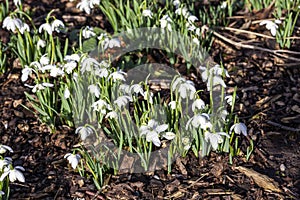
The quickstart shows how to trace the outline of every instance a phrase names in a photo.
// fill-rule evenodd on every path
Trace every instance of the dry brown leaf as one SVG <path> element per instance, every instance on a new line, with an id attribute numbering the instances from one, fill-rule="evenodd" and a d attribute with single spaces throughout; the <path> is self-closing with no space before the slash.
<path id="1" fill-rule="evenodd" d="M 234 168 L 240 171 L 240 172 L 244 174 L 250 178 L 252 178 L 256 184 L 260 187 L 266 189 L 264 190 L 269 190 L 275 192 L 282 193 L 282 190 L 278 187 L 278 183 L 274 181 L 274 180 L 267 176 L 257 172 L 251 169 L 246 168 L 241 166 L 237 167 Z"/>

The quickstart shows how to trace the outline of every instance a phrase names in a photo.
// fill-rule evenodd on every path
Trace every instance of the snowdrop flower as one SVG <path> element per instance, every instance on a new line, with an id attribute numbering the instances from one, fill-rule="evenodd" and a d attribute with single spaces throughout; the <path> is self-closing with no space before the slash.
<path id="1" fill-rule="evenodd" d="M 190 123 L 193 127 L 197 128 L 201 127 L 200 128 L 204 130 L 210 129 L 212 128 L 212 124 L 211 124 L 209 115 L 205 113 L 201 113 L 203 114 L 198 114 L 189 119 L 186 125 L 186 129 L 187 131 L 190 125 Z"/>
<path id="2" fill-rule="evenodd" d="M 46 42 L 44 41 L 45 40 L 39 39 L 37 43 L 37 47 L 38 49 L 43 48 L 46 46 Z"/>
<path id="3" fill-rule="evenodd" d="M 195 21 L 199 19 L 195 16 L 194 15 L 190 15 L 188 18 L 188 22 L 191 24 L 195 22 Z"/>
<path id="4" fill-rule="evenodd" d="M 241 133 L 245 136 L 247 136 L 247 128 L 245 124 L 243 123 L 237 123 L 235 124 L 231 127 L 229 132 L 231 133 L 233 131 L 237 134 L 241 134 Z"/>
<path id="5" fill-rule="evenodd" d="M 90 72 L 91 71 L 93 70 L 93 66 L 98 66 L 100 65 L 98 61 L 93 58 L 88 58 L 90 57 L 86 58 L 81 62 L 81 68 L 80 70 L 82 74 L 86 71 Z"/>
<path id="6" fill-rule="evenodd" d="M 37 61 L 33 61 L 35 62 L 30 63 L 30 67 L 40 70 L 42 69 L 42 65 Z"/>
<path id="7" fill-rule="evenodd" d="M 50 76 L 52 77 L 63 76 L 64 75 L 64 71 L 60 68 L 54 65 L 52 65 L 52 68 L 50 70 Z"/>
<path id="8" fill-rule="evenodd" d="M 124 81 L 125 81 L 125 77 L 126 73 L 120 70 L 121 71 L 118 71 L 111 73 L 109 77 L 107 78 L 110 79 L 111 79 L 115 82 L 119 80 Z"/>
<path id="9" fill-rule="evenodd" d="M 176 134 L 172 132 L 164 132 L 162 135 L 162 137 L 168 140 L 171 140 L 175 138 Z"/>
<path id="10" fill-rule="evenodd" d="M 196 45 L 200 45 L 200 42 L 198 38 L 194 37 L 192 40 Z"/>
<path id="11" fill-rule="evenodd" d="M 144 99 L 146 100 L 151 104 L 153 104 L 153 93 L 149 91 L 145 91 L 144 94 Z"/>
<path id="12" fill-rule="evenodd" d="M 69 62 L 74 61 L 78 62 L 80 59 L 80 58 L 79 54 L 73 54 L 69 55 L 66 55 L 64 58 L 65 61 Z"/>
<path id="13" fill-rule="evenodd" d="M 185 7 L 181 7 L 183 8 L 178 8 L 175 10 L 175 14 L 184 16 L 186 19 L 189 15 L 189 12 L 187 8 Z"/>
<path id="14" fill-rule="evenodd" d="M 47 54 L 44 54 L 40 59 L 40 64 L 44 65 L 48 65 L 50 62 L 50 60 L 47 56 Z"/>
<path id="15" fill-rule="evenodd" d="M 44 30 L 45 31 L 50 35 L 52 35 L 52 31 L 53 33 L 51 25 L 49 23 L 46 23 L 42 24 L 39 28 L 39 33 L 40 33 Z"/>
<path id="16" fill-rule="evenodd" d="M 88 26 L 84 28 L 82 32 L 83 37 L 86 39 L 87 39 L 96 35 L 97 34 L 93 32 L 93 28 Z"/>
<path id="17" fill-rule="evenodd" d="M 109 73 L 108 69 L 106 68 L 97 68 L 95 71 L 95 75 L 99 76 L 100 78 L 107 77 L 108 77 Z"/>
<path id="18" fill-rule="evenodd" d="M 9 165 L 12 164 L 12 159 L 9 157 L 4 157 L 4 159 L 0 159 L 0 170 L 1 172 L 4 168 L 4 167 Z"/>
<path id="19" fill-rule="evenodd" d="M 131 85 L 129 89 L 130 93 L 134 94 L 133 93 L 137 94 L 140 93 L 143 97 L 144 95 L 144 91 L 142 86 L 138 84 L 133 84 L 132 87 Z"/>
<path id="20" fill-rule="evenodd" d="M 153 14 L 151 10 L 147 9 L 145 10 L 143 10 L 142 15 L 146 17 L 148 17 L 152 19 Z"/>
<path id="21" fill-rule="evenodd" d="M 66 63 L 63 65 L 63 67 L 65 70 L 67 74 L 71 74 L 73 70 L 77 67 L 77 63 L 74 61 L 70 61 Z"/>
<path id="22" fill-rule="evenodd" d="M 32 74 L 33 69 L 29 67 L 26 65 L 24 69 L 22 69 L 22 73 L 21 80 L 23 82 L 27 81 L 29 76 Z"/>
<path id="23" fill-rule="evenodd" d="M 171 24 L 172 22 L 171 18 L 167 15 L 164 15 L 160 20 L 161 28 L 163 29 L 167 27 L 167 29 L 171 32 L 172 32 L 172 28 Z"/>
<path id="24" fill-rule="evenodd" d="M 67 153 L 64 157 L 65 159 L 66 157 L 68 161 L 71 165 L 73 169 L 77 169 L 76 168 L 81 158 L 82 157 L 78 154 Z"/>
<path id="25" fill-rule="evenodd" d="M 204 134 L 205 140 L 211 144 L 214 151 L 215 150 L 218 148 L 218 144 L 223 142 L 223 140 L 222 136 L 225 136 L 229 138 L 229 135 L 224 132 L 220 132 L 212 133 L 208 131 L 205 131 Z"/>
<path id="26" fill-rule="evenodd" d="M 121 47 L 121 43 L 119 39 L 118 38 L 114 38 L 110 39 L 109 38 L 105 38 L 103 42 L 104 46 L 103 48 L 105 49 L 110 48 L 117 47 Z"/>
<path id="27" fill-rule="evenodd" d="M 65 30 L 65 26 L 63 22 L 60 20 L 56 19 L 51 23 L 51 27 L 52 31 L 56 31 L 56 32 L 60 33 L 60 32 Z"/>
<path id="28" fill-rule="evenodd" d="M 142 125 L 139 130 L 140 131 L 140 135 L 142 136 L 146 135 L 146 138 L 147 142 L 153 142 L 154 145 L 158 147 L 161 145 L 161 141 L 159 139 L 159 134 L 163 132 L 168 129 L 168 125 L 166 124 L 159 125 L 157 121 L 150 119 L 152 120 L 149 120 L 147 125 Z"/>
<path id="29" fill-rule="evenodd" d="M 15 0 L 13 1 L 15 5 L 16 7 L 17 5 L 17 7 L 21 5 L 21 0 Z"/>
<path id="30" fill-rule="evenodd" d="M 132 98 L 130 96 L 124 95 L 125 96 L 121 96 L 117 98 L 114 102 L 116 105 L 117 103 L 117 105 L 120 109 L 123 105 L 124 106 L 128 104 L 128 102 L 132 101 Z"/>
<path id="31" fill-rule="evenodd" d="M 197 99 L 193 102 L 192 106 L 192 110 L 194 113 L 196 109 L 204 109 L 205 107 L 205 102 L 201 99 Z"/>
<path id="32" fill-rule="evenodd" d="M 226 95 L 228 96 L 224 96 L 226 97 L 224 98 L 227 103 L 231 106 L 232 106 L 233 98 L 233 96 L 231 95 Z"/>
<path id="33" fill-rule="evenodd" d="M 273 36 L 275 37 L 276 36 L 276 32 L 278 28 L 278 25 L 276 24 L 281 24 L 281 21 L 279 20 L 275 20 L 274 22 L 269 20 L 264 20 L 260 22 L 260 25 L 265 25 L 266 27 L 266 29 L 270 30 L 270 31 L 272 35 Z"/>
<path id="34" fill-rule="evenodd" d="M 221 68 L 220 65 L 215 65 L 215 66 L 211 68 L 208 71 L 207 67 L 199 66 L 200 70 L 203 70 L 201 74 L 202 80 L 205 82 L 207 82 L 207 88 L 210 92 L 211 87 L 218 85 L 220 85 L 225 88 L 226 88 L 226 85 L 222 77 L 222 76 L 224 73 L 226 77 L 229 77 L 229 75 L 226 69 Z"/>
<path id="35" fill-rule="evenodd" d="M 172 110 L 175 110 L 176 109 L 176 105 L 177 105 L 176 101 L 170 101 L 172 102 L 168 102 L 170 103 L 168 104 Z"/>
<path id="36" fill-rule="evenodd" d="M 176 91 L 180 93 L 181 98 L 185 99 L 188 95 L 189 94 L 190 99 L 193 99 L 194 95 L 196 92 L 196 90 L 192 81 L 187 80 L 181 77 L 177 77 L 172 86 L 172 90 L 173 92 Z"/>
<path id="37" fill-rule="evenodd" d="M 173 4 L 175 7 L 179 7 L 180 3 L 181 3 L 180 0 L 174 0 L 173 3 Z"/>
<path id="38" fill-rule="evenodd" d="M 226 118 L 228 115 L 229 114 L 227 110 L 223 109 L 220 113 L 220 115 L 223 121 L 226 121 Z"/>
<path id="39" fill-rule="evenodd" d="M 24 32 L 25 31 L 29 31 L 29 27 L 28 24 L 22 22 L 22 20 L 18 18 L 12 18 L 9 16 L 8 16 L 4 19 L 2 27 L 8 29 L 6 30 L 11 30 L 12 32 L 16 32 L 14 31 L 19 30 L 22 35 Z"/>
<path id="40" fill-rule="evenodd" d="M 35 86 L 31 86 L 27 84 L 24 85 L 30 88 L 32 88 L 32 92 L 35 93 L 38 91 L 42 90 L 48 87 L 53 87 L 54 85 L 50 83 L 44 83 L 40 84 L 36 84 Z"/>
<path id="41" fill-rule="evenodd" d="M 93 129 L 91 127 L 87 126 L 82 126 L 78 127 L 75 131 L 75 134 L 78 134 L 79 132 L 82 141 L 84 141 L 89 135 L 93 133 Z"/>
<path id="42" fill-rule="evenodd" d="M 81 2 L 76 5 L 78 6 L 75 6 L 81 10 L 81 11 L 85 11 L 88 15 L 89 14 L 91 13 L 91 9 L 95 8 L 94 7 L 94 5 L 98 5 L 100 4 L 100 0 L 81 0 Z"/>
<path id="43" fill-rule="evenodd" d="M 93 111 L 95 111 L 105 115 L 108 108 L 109 111 L 110 109 L 111 111 L 111 106 L 103 100 L 101 99 L 99 99 L 99 100 L 93 103 L 92 105 Z"/>
<path id="44" fill-rule="evenodd" d="M 64 98 L 67 99 L 70 97 L 70 92 L 68 88 L 66 87 L 64 91 Z"/>
<path id="45" fill-rule="evenodd" d="M 183 137 L 182 140 L 182 142 L 184 146 L 184 150 L 188 151 L 190 149 L 191 145 L 190 139 L 187 137 Z"/>
<path id="46" fill-rule="evenodd" d="M 126 84 L 122 84 L 119 86 L 119 90 L 124 94 L 129 94 L 130 92 L 130 86 Z"/>
<path id="47" fill-rule="evenodd" d="M 105 117 L 106 118 L 112 119 L 116 119 L 118 116 L 116 112 L 114 111 L 110 111 L 112 112 L 107 113 Z"/>
<path id="48" fill-rule="evenodd" d="M 21 182 L 25 182 L 25 179 L 23 173 L 20 171 L 24 171 L 26 170 L 22 167 L 20 166 L 16 166 L 12 169 L 11 169 L 7 167 L 5 168 L 3 173 L 0 178 L 0 181 L 3 181 L 6 176 L 9 176 L 10 182 L 13 182 L 17 180 Z"/>
<path id="49" fill-rule="evenodd" d="M 2 191 L 0 191 L 0 195 L 2 196 L 6 194 Z"/>
<path id="50" fill-rule="evenodd" d="M 226 9 L 227 5 L 227 1 L 223 1 L 220 7 L 222 9 Z"/>
<path id="51" fill-rule="evenodd" d="M 7 152 L 8 151 L 12 153 L 13 153 L 13 152 L 12 148 L 6 145 L 2 145 L 1 143 L 0 148 L 0 154 L 3 154 Z"/>
<path id="52" fill-rule="evenodd" d="M 88 86 L 88 90 L 92 93 L 98 98 L 99 98 L 100 94 L 100 90 L 98 86 L 94 84 Z"/>

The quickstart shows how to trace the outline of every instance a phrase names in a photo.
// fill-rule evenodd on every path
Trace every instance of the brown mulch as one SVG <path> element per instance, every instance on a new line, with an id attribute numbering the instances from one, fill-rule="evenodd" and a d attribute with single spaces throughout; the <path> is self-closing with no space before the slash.
<path id="1" fill-rule="evenodd" d="M 8 73 L 0 76 L 0 131 L 1 143 L 11 146 L 14 150 L 12 157 L 15 165 L 22 165 L 26 169 L 25 173 L 26 183 L 11 183 L 11 199 L 158 199 L 300 199 L 300 142 L 299 138 L 300 120 L 300 68 L 293 61 L 276 57 L 273 53 L 243 48 L 239 48 L 217 37 L 210 53 L 216 62 L 222 61 L 229 74 L 227 93 L 233 92 L 233 87 L 237 86 L 239 99 L 236 105 L 236 113 L 248 128 L 250 137 L 254 141 L 255 151 L 248 162 L 241 157 L 235 158 L 233 165 L 228 164 L 228 155 L 214 154 L 205 158 L 197 158 L 190 153 L 185 158 L 179 159 L 173 164 L 173 170 L 169 175 L 165 169 L 148 174 L 126 174 L 106 177 L 107 184 L 100 193 L 96 191 L 91 179 L 84 178 L 72 170 L 63 156 L 71 150 L 74 144 L 78 144 L 78 136 L 74 134 L 74 130 L 60 126 L 55 134 L 50 134 L 48 128 L 39 122 L 32 112 L 25 109 L 22 105 L 28 106 L 24 93 L 27 89 L 20 80 L 21 69 L 16 63 L 12 64 Z M 71 26 L 78 27 L 89 22 L 96 26 L 105 27 L 106 23 L 103 19 L 103 15 L 85 17 L 83 13 L 79 13 L 71 7 L 67 0 L 60 1 L 26 1 L 27 5 L 36 6 L 36 16 L 43 16 L 52 8 L 59 8 L 60 18 L 68 22 Z M 272 42 L 267 39 L 255 38 L 263 48 L 272 48 Z M 239 38 L 232 32 L 215 30 L 220 34 Z M 239 18 L 234 28 L 239 28 L 246 22 Z M 3 32 L 1 39 L 8 36 Z M 246 139 L 242 145 L 248 144 Z M 294 48 L 299 44 L 295 43 Z"/>

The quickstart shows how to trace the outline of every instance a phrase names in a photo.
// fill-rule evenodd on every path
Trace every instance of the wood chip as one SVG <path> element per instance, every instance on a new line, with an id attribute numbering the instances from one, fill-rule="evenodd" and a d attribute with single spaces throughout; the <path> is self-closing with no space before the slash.
<path id="1" fill-rule="evenodd" d="M 240 171 L 240 172 L 244 174 L 248 177 L 253 179 L 256 184 L 260 187 L 266 190 L 269 190 L 275 192 L 282 193 L 282 190 L 278 187 L 278 183 L 274 181 L 274 180 L 267 176 L 263 174 L 257 172 L 251 169 L 249 169 L 245 167 L 240 166 L 234 168 Z"/>

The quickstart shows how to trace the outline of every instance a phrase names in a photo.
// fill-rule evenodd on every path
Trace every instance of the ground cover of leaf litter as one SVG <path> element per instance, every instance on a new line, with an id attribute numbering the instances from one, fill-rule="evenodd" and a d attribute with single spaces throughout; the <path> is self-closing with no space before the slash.
<path id="1" fill-rule="evenodd" d="M 0 131 L 1 143 L 11 146 L 14 150 L 13 159 L 15 165 L 22 165 L 26 169 L 25 173 L 26 183 L 11 183 L 11 199 L 150 199 L 300 199 L 300 142 L 299 138 L 300 126 L 300 59 L 293 54 L 284 53 L 286 59 L 263 49 L 278 49 L 273 40 L 260 37 L 247 33 L 242 34 L 234 30 L 227 30 L 215 29 L 213 46 L 210 53 L 215 62 L 222 62 L 231 75 L 227 80 L 227 93 L 232 92 L 234 85 L 238 87 L 237 94 L 239 98 L 236 104 L 235 111 L 248 128 L 250 137 L 254 142 L 255 150 L 248 162 L 241 157 L 235 158 L 232 165 L 228 165 L 228 155 L 213 154 L 205 158 L 197 158 L 190 153 L 186 158 L 179 158 L 173 165 L 172 173 L 168 176 L 166 168 L 149 174 L 125 174 L 105 177 L 106 183 L 101 192 L 97 191 L 91 180 L 82 177 L 77 173 L 70 170 L 67 162 L 63 157 L 79 140 L 73 129 L 66 126 L 59 127 L 55 134 L 49 134 L 49 129 L 40 123 L 35 116 L 21 105 L 28 105 L 23 91 L 29 91 L 21 81 L 21 67 L 17 60 L 11 60 L 8 72 L 0 76 Z M 46 1 L 25 1 L 25 6 L 36 6 L 36 17 L 32 17 L 37 21 L 42 20 L 51 9 L 55 8 L 56 16 L 75 28 L 85 25 L 105 27 L 107 23 L 101 13 L 88 17 L 74 9 L 68 1 Z M 228 27 L 239 29 L 251 20 L 259 20 L 262 14 L 269 15 L 264 11 L 253 13 L 239 13 L 245 17 L 233 19 Z M 251 24 L 247 26 L 248 31 L 256 30 L 266 35 L 270 34 L 257 24 Z M 0 35 L 2 41 L 8 40 L 9 33 L 1 28 Z M 252 50 L 248 46 L 235 45 L 251 39 Z M 299 51 L 299 41 L 294 41 L 291 51 Z M 246 137 L 242 142 L 245 148 L 249 143 Z M 279 170 L 284 165 L 285 171 Z M 196 78 L 194 82 L 202 82 Z M 262 49 L 255 49 L 259 45 Z M 195 71 L 194 76 L 199 77 Z M 300 22 L 295 25 L 300 26 Z"/>

